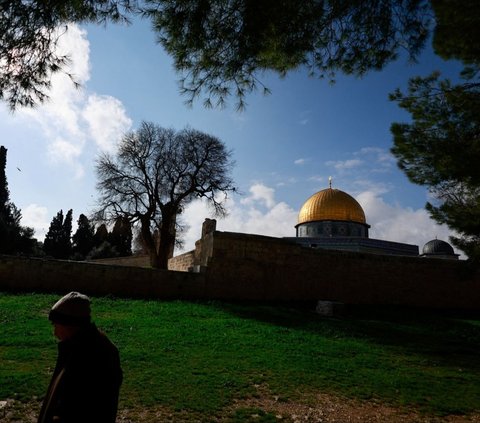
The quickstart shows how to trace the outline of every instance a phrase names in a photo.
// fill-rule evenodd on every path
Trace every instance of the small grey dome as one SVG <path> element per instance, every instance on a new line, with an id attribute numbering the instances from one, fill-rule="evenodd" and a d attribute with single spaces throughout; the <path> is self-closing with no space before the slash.
<path id="1" fill-rule="evenodd" d="M 455 255 L 455 252 L 450 244 L 441 240 L 435 239 L 430 241 L 425 244 L 422 251 L 424 255 Z"/>

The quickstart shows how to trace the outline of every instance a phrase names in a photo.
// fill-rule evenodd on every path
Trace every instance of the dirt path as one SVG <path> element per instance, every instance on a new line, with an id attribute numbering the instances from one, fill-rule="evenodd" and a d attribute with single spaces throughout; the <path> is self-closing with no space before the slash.
<path id="1" fill-rule="evenodd" d="M 266 422 L 305 423 L 451 423 L 480 423 L 480 413 L 467 416 L 449 416 L 443 417 L 422 415 L 416 412 L 390 407 L 374 401 L 359 401 L 340 398 L 330 395 L 320 394 L 314 399 L 312 406 L 290 401 L 284 402 L 267 396 L 236 401 L 228 408 L 208 417 L 190 412 L 177 412 L 161 407 L 138 410 L 120 410 L 116 423 L 177 423 L 210 422 L 214 423 L 243 422 Z M 0 423 L 35 423 L 40 405 L 37 401 L 23 403 L 12 400 L 0 401 Z"/>
<path id="2" fill-rule="evenodd" d="M 480 422 L 480 414 L 465 416 L 454 416 L 442 417 L 426 416 L 409 410 L 390 407 L 374 401 L 360 401 L 341 398 L 330 395 L 320 394 L 311 406 L 292 402 L 279 402 L 274 399 L 262 398 L 246 401 L 248 406 L 270 411 L 283 421 L 290 421 L 294 423 L 306 422 L 317 423 L 356 423 L 360 422 L 377 423 L 457 423 Z"/>

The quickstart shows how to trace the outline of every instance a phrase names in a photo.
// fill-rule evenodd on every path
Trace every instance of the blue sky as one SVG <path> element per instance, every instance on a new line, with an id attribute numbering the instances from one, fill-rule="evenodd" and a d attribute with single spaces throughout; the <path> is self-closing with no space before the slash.
<path id="1" fill-rule="evenodd" d="M 294 236 L 298 211 L 309 196 L 328 186 L 328 177 L 332 175 L 334 187 L 352 194 L 364 208 L 372 237 L 422 246 L 433 238 L 448 240 L 451 231 L 430 220 L 423 207 L 428 198 L 427 189 L 411 184 L 398 168 L 389 151 L 393 143 L 389 128 L 393 121 L 409 121 L 409 116 L 388 99 L 388 94 L 398 87 L 405 87 L 410 76 L 427 74 L 440 69 L 446 76 L 456 76 L 459 64 L 442 62 L 428 48 L 415 66 L 401 58 L 381 72 L 372 72 L 362 79 L 339 75 L 335 84 L 308 77 L 306 71 L 293 72 L 283 79 L 271 74 L 263 75 L 262 80 L 273 92 L 268 97 L 259 92 L 247 96 L 247 110 L 236 112 L 233 98 L 225 109 L 204 109 L 201 100 L 188 107 L 179 93 L 172 61 L 155 42 L 155 37 L 147 21 L 136 21 L 132 26 L 80 27 L 73 25 L 61 39 L 61 48 L 72 56 L 71 71 L 82 87 L 76 90 L 66 75 L 55 75 L 52 80 L 51 101 L 34 109 L 19 110 L 13 114 L 2 104 L 0 108 L 1 144 L 8 148 L 7 173 L 11 199 L 23 212 L 23 224 L 35 227 L 37 239 L 42 240 L 54 215 L 60 210 L 73 209 L 74 218 L 92 212 L 96 199 L 94 163 L 100 151 L 115 151 L 115 146 L 125 131 L 137 129 L 142 120 L 177 129 L 187 126 L 218 136 L 231 150 L 236 164 L 232 174 L 243 195 L 233 196 L 226 204 L 230 216 L 218 220 L 217 229 L 277 236 Z M 194 202 L 185 211 L 183 218 L 189 229 L 185 232 L 185 249 L 191 249 L 199 236 L 204 218 L 213 216 L 203 202 Z"/>

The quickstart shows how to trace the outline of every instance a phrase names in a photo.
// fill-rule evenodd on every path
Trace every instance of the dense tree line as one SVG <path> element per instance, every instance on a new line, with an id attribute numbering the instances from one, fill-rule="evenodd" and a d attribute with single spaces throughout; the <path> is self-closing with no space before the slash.
<path id="1" fill-rule="evenodd" d="M 64 217 L 63 210 L 60 210 L 52 220 L 44 241 L 43 250 L 45 255 L 59 259 L 67 259 L 80 260 L 127 256 L 132 255 L 132 228 L 130 222 L 126 219 L 122 217 L 118 217 L 115 222 L 111 231 L 108 230 L 105 224 L 100 224 L 95 230 L 95 226 L 86 215 L 82 214 L 78 217 L 76 232 L 72 236 L 72 210 L 70 209 Z"/>

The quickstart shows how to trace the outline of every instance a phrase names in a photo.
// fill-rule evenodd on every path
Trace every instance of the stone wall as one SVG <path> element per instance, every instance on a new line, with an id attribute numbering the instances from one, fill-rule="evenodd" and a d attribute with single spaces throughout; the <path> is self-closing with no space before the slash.
<path id="1" fill-rule="evenodd" d="M 191 269 L 194 264 L 194 251 L 190 251 L 183 254 L 176 256 L 168 260 L 168 266 L 169 270 L 176 271 L 187 272 Z"/>
<path id="2" fill-rule="evenodd" d="M 205 291 L 205 277 L 201 274 L 135 267 L 108 265 L 72 261 L 32 259 L 8 256 L 0 256 L 0 290 L 10 291 L 45 292 L 65 292 L 76 290 L 92 295 L 112 295 L 124 297 L 133 297 L 175 299 L 191 299 L 202 298 Z"/>
<path id="3" fill-rule="evenodd" d="M 216 232 L 204 238 L 202 249 L 209 252 L 207 272 L 206 296 L 211 298 L 278 301 L 298 301 L 327 300 L 353 304 L 385 304 L 440 308 L 480 309 L 480 273 L 464 261 L 426 259 L 418 257 L 391 256 L 304 248 L 282 239 L 251 235 Z"/>
<path id="4" fill-rule="evenodd" d="M 480 309 L 480 271 L 471 268 L 466 261 L 445 260 L 311 249 L 277 238 L 215 231 L 207 233 L 197 242 L 195 251 L 180 256 L 173 262 L 178 269 L 189 268 L 199 272 L 181 272 L 64 261 L 17 258 L 0 255 L 0 290 L 39 291 L 53 291 L 58 292 L 78 290 L 97 295 L 111 294 L 130 297 L 171 298 L 313 302 L 323 300 L 354 304 L 398 305 L 437 308 Z"/>
<path id="5" fill-rule="evenodd" d="M 109 258 L 91 260 L 91 263 L 120 266 L 141 267 L 150 268 L 150 259 L 149 255 L 141 254 L 143 255 L 134 255 L 125 257 Z M 194 262 L 194 251 L 191 251 L 172 258 L 168 260 L 168 270 L 187 272 Z"/>
<path id="6" fill-rule="evenodd" d="M 141 267 L 150 268 L 150 260 L 148 255 L 142 254 L 140 255 L 136 255 L 121 257 L 115 257 L 99 259 L 94 259 L 89 261 L 89 262 L 97 264 L 111 265 L 118 266 Z"/>

